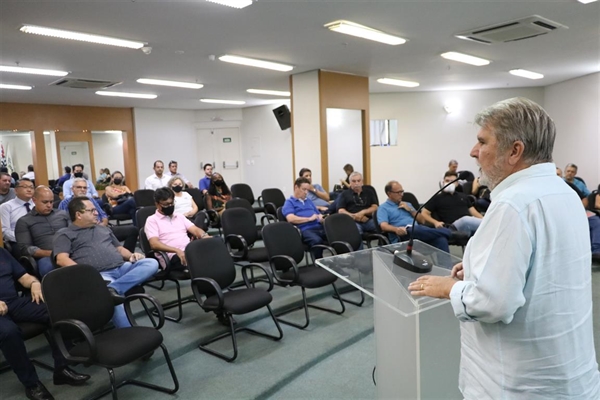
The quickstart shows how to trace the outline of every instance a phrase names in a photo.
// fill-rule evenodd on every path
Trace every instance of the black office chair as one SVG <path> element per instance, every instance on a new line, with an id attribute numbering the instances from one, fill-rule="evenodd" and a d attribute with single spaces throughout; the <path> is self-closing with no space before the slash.
<path id="1" fill-rule="evenodd" d="M 255 200 L 259 203 L 259 207 L 254 207 L 255 199 L 253 192 L 250 186 L 244 183 L 238 183 L 232 185 L 230 189 L 232 198 L 236 197 L 245 199 L 253 206 L 254 212 L 264 212 L 264 208 L 262 205 L 262 196 Z"/>
<path id="2" fill-rule="evenodd" d="M 314 308 L 340 315 L 345 312 L 345 305 L 339 298 L 339 294 L 335 284 L 337 277 L 324 269 L 314 265 L 299 267 L 298 265 L 304 257 L 304 247 L 300 233 L 296 227 L 287 222 L 277 222 L 266 225 L 263 229 L 263 239 L 269 255 L 269 261 L 272 274 L 280 286 L 300 286 L 302 294 L 302 305 L 280 312 L 276 316 L 280 322 L 302 329 L 306 328 L 310 322 L 308 307 Z M 319 288 L 332 284 L 334 292 L 337 296 L 341 306 L 341 312 L 312 304 L 308 304 L 306 296 L 306 289 Z M 278 317 L 300 309 L 305 309 L 305 323 L 301 325 Z"/>
<path id="3" fill-rule="evenodd" d="M 112 392 L 113 399 L 117 399 L 117 389 L 124 385 L 131 384 L 171 394 L 177 392 L 179 385 L 168 351 L 163 342 L 163 337 L 159 330 L 164 324 L 164 315 L 160 304 L 153 298 L 145 294 L 129 295 L 125 300 L 124 306 L 132 326 L 127 328 L 102 330 L 112 317 L 114 312 L 115 301 L 108 290 L 105 282 L 99 272 L 91 266 L 83 265 L 76 265 L 66 268 L 61 268 L 48 273 L 42 281 L 42 291 L 47 305 L 52 327 L 52 334 L 62 354 L 69 362 L 100 366 L 107 369 L 110 379 L 110 388 L 94 397 L 98 399 Z M 146 356 L 161 347 L 174 384 L 173 389 L 135 380 L 127 380 L 116 384 L 115 379 L 114 368 L 121 367 Z M 159 315 L 157 328 L 138 326 L 132 316 L 130 302 L 136 299 L 152 303 Z M 67 351 L 65 340 L 76 340 L 75 345 Z"/>
<path id="4" fill-rule="evenodd" d="M 134 198 L 136 205 L 138 208 L 150 206 L 155 206 L 154 197 L 154 190 L 148 189 L 139 189 L 134 192 Z"/>
<path id="5" fill-rule="evenodd" d="M 247 288 L 234 290 L 230 287 L 235 280 L 236 272 L 234 264 L 223 242 L 217 238 L 193 241 L 184 250 L 192 278 L 192 290 L 199 305 L 206 312 L 213 312 L 224 315 L 229 323 L 229 330 L 199 344 L 199 349 L 229 362 L 236 360 L 238 353 L 236 337 L 237 332 L 244 331 L 278 341 L 283 337 L 283 332 L 270 306 L 272 299 L 270 292 L 273 287 L 273 282 L 266 269 L 258 264 L 247 264 L 242 267 L 242 275 Z M 266 307 L 279 333 L 277 336 L 264 333 L 245 327 L 234 328 L 233 315 L 238 315 L 250 313 L 263 307 Z M 248 280 L 247 271 L 255 268 L 262 270 L 267 277 L 269 286 L 266 290 L 253 287 L 255 283 Z M 233 348 L 233 355 L 229 356 L 207 347 L 209 344 L 231 335 Z"/>
<path id="6" fill-rule="evenodd" d="M 203 210 L 205 208 L 204 205 L 204 196 L 201 190 L 196 188 L 187 188 L 185 191 L 191 196 L 199 211 Z"/>
<path id="7" fill-rule="evenodd" d="M 256 227 L 258 232 L 259 238 L 262 238 L 262 227 L 267 223 L 273 222 L 276 219 L 272 216 L 267 214 L 262 215 L 260 221 L 260 225 L 256 225 L 258 221 L 254 209 L 246 199 L 238 198 L 233 198 L 227 202 L 225 206 L 226 209 L 239 208 L 244 208 L 251 212 L 254 220 L 254 223 Z"/>
<path id="8" fill-rule="evenodd" d="M 122 221 L 127 221 L 131 220 L 131 216 L 128 214 L 116 214 L 112 213 L 112 208 L 109 202 L 107 195 L 104 193 L 102 196 L 103 208 L 102 206 L 103 209 L 107 214 L 109 218 L 109 221 L 115 221 L 118 227 L 119 225 L 120 227 Z"/>
<path id="9" fill-rule="evenodd" d="M 281 190 L 277 188 L 269 188 L 263 190 L 261 194 L 264 206 L 265 214 L 275 217 L 277 216 L 277 209 L 283 206 L 286 200 L 285 196 Z"/>
<path id="10" fill-rule="evenodd" d="M 226 244 L 232 258 L 238 262 L 243 261 L 257 263 L 269 261 L 268 253 L 265 247 L 252 247 L 260 238 L 257 231 L 255 216 L 253 212 L 243 207 L 238 207 L 234 208 L 227 208 L 220 217 Z"/>
<path id="11" fill-rule="evenodd" d="M 156 212 L 156 207 L 157 206 L 153 205 L 152 206 L 148 206 L 140 208 L 136 211 L 136 224 L 137 228 L 141 228 L 140 229 L 144 227 L 147 219 Z"/>

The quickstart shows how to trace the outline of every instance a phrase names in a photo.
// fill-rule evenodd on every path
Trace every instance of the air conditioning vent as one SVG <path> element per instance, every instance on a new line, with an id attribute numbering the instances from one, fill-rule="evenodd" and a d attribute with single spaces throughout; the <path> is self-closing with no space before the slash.
<path id="1" fill-rule="evenodd" d="M 568 29 L 568 27 L 537 15 L 534 15 L 529 17 L 478 28 L 456 34 L 455 37 L 480 43 L 489 44 L 505 43 L 527 39 L 550 33 L 562 29 Z"/>
<path id="2" fill-rule="evenodd" d="M 106 81 L 94 80 L 89 79 L 69 78 L 62 78 L 50 84 L 52 85 L 69 88 L 82 89 L 99 89 L 108 88 L 119 84 L 123 82 Z"/>

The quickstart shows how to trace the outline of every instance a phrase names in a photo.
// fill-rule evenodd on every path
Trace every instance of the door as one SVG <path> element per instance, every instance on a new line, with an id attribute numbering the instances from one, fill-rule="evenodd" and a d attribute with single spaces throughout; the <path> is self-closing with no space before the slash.
<path id="1" fill-rule="evenodd" d="M 233 184 L 242 182 L 240 141 L 239 128 L 216 128 L 212 129 L 198 129 L 197 152 L 199 162 L 198 167 L 198 176 L 204 176 L 203 166 L 208 163 L 213 164 L 213 171 L 221 173 L 225 181 L 229 187 Z"/>

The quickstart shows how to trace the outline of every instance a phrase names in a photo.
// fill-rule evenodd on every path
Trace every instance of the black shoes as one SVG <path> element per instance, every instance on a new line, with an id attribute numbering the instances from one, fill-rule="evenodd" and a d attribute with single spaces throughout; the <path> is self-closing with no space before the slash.
<path id="1" fill-rule="evenodd" d="M 25 393 L 27 398 L 33 400 L 54 400 L 54 398 L 41 382 L 37 381 L 39 382 L 33 387 L 29 387 L 25 389 Z"/>
<path id="2" fill-rule="evenodd" d="M 54 370 L 53 381 L 55 385 L 61 385 L 65 384 L 73 386 L 78 386 L 83 384 L 90 379 L 90 376 L 86 374 L 80 374 L 73 370 L 67 367 L 63 368 L 55 371 Z"/>
<path id="3" fill-rule="evenodd" d="M 467 232 L 457 231 L 452 231 L 448 240 L 449 244 L 451 244 L 461 246 L 465 246 L 467 243 L 470 237 L 468 233 Z"/>

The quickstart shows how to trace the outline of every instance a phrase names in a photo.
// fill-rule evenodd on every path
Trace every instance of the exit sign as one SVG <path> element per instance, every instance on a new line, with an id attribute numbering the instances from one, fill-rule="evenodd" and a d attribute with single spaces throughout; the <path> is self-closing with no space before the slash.
<path id="1" fill-rule="evenodd" d="M 223 138 L 223 143 L 231 143 L 232 139 L 231 141 L 231 138 L 225 137 L 227 138 Z"/>

